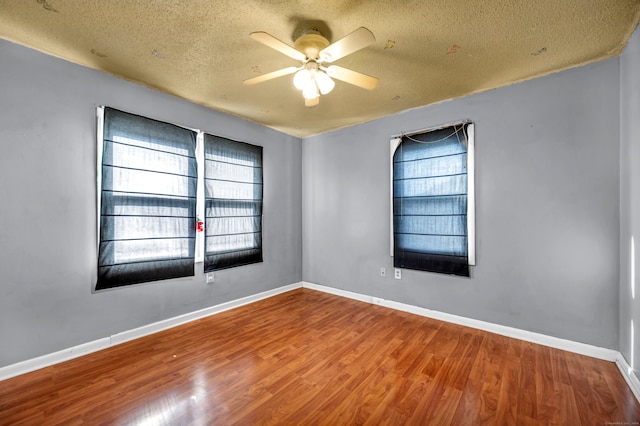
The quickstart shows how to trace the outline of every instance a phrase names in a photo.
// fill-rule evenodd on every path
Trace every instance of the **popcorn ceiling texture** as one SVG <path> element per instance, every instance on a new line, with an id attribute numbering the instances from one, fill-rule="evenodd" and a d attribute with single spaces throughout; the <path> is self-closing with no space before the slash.
<path id="1" fill-rule="evenodd" d="M 220 111 L 224 111 L 299 137 L 304 137 L 383 117 L 409 109 L 507 85 L 614 56 L 619 55 L 636 27 L 640 14 L 640 0 L 544 0 L 510 1 L 500 0 L 366 1 L 358 0 L 296 1 L 226 0 L 5 0 L 0 3 L 0 37 L 75 63 L 124 78 Z M 306 29 L 318 29 L 332 43 L 362 25 L 375 33 L 376 43 L 340 60 L 335 64 L 380 78 L 378 89 L 367 91 L 338 81 L 333 92 L 321 97 L 319 106 L 306 109 L 301 94 L 292 86 L 292 75 L 251 86 L 244 86 L 242 80 L 282 68 L 297 65 L 296 61 L 250 39 L 249 32 L 265 31 L 290 45 Z"/>

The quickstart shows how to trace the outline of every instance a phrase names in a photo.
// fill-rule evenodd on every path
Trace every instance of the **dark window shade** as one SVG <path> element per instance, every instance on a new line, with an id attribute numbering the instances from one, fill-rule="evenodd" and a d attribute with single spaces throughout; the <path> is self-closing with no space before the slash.
<path id="1" fill-rule="evenodd" d="M 263 191 L 262 168 L 262 147 L 205 134 L 204 139 L 205 163 L 205 256 L 204 271 L 208 272 L 243 265 L 262 262 L 262 205 Z"/>
<path id="2" fill-rule="evenodd" d="M 467 214 L 467 152 L 466 123 L 403 138 L 393 157 L 393 191 L 394 267 L 469 276 Z"/>
<path id="3" fill-rule="evenodd" d="M 104 113 L 99 253 L 97 290 L 139 283 L 194 275 L 197 168 L 195 155 L 196 132 L 173 125 L 126 113 L 106 107 Z"/>

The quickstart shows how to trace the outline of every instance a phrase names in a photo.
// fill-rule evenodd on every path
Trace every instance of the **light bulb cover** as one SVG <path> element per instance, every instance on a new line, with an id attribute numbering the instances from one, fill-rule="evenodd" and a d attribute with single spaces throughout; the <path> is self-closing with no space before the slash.
<path id="1" fill-rule="evenodd" d="M 316 72 L 316 82 L 321 94 L 325 95 L 331 92 L 335 86 L 335 82 L 323 71 Z"/>
<path id="2" fill-rule="evenodd" d="M 318 98 L 320 94 L 319 93 L 318 88 L 314 81 L 310 81 L 310 85 L 309 83 L 302 91 L 303 97 L 306 99 L 313 99 Z"/>
<path id="3" fill-rule="evenodd" d="M 307 69 L 303 69 L 295 73 L 295 75 L 293 81 L 295 87 L 299 90 L 303 90 L 310 84 L 311 80 L 311 76 L 308 70 Z"/>

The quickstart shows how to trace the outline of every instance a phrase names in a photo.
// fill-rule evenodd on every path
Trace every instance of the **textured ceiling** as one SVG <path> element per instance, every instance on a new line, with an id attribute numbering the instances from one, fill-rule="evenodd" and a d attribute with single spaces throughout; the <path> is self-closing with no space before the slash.
<path id="1" fill-rule="evenodd" d="M 215 109 L 250 120 L 299 137 L 316 134 L 375 119 L 409 109 L 514 83 L 620 54 L 638 22 L 640 14 L 640 0 L 437 0 L 415 1 L 315 0 L 0 0 L 0 37 L 88 67 L 103 71 Z M 321 98 L 318 107 L 306 108 L 300 93 L 293 87 L 291 75 L 251 86 L 243 85 L 243 80 L 282 68 L 299 65 L 295 61 L 249 38 L 250 32 L 265 31 L 290 45 L 306 29 L 317 29 L 332 43 L 361 26 L 368 28 L 376 37 L 375 43 L 336 62 L 340 66 L 378 77 L 381 81 L 376 89 L 369 91 L 338 81 L 334 90 Z"/>

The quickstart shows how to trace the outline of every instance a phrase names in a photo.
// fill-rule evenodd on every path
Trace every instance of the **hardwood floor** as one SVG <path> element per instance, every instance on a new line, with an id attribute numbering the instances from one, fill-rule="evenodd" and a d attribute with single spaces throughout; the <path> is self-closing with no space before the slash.
<path id="1" fill-rule="evenodd" d="M 104 425 L 315 424 L 520 425 L 537 424 L 579 425 L 630 424 L 640 421 L 640 407 L 616 366 L 612 363 L 306 289 L 299 289 L 44 369 L 0 382 L 0 425 Z"/>

